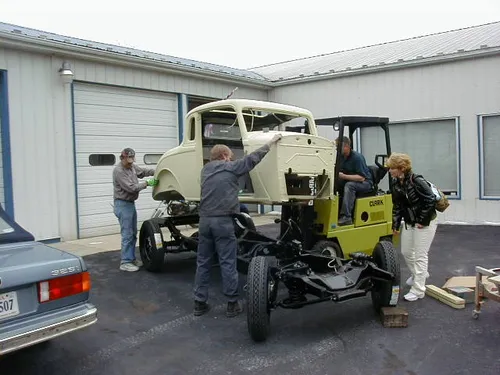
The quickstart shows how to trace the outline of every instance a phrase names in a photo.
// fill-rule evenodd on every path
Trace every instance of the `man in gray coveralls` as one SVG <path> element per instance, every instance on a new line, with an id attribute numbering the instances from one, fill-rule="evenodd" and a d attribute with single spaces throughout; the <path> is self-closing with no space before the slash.
<path id="1" fill-rule="evenodd" d="M 231 318 L 242 312 L 242 308 L 238 300 L 237 244 L 232 216 L 240 212 L 240 206 L 238 198 L 239 185 L 238 178 L 252 170 L 264 157 L 269 152 L 271 145 L 281 140 L 281 134 L 277 134 L 267 144 L 238 160 L 232 161 L 232 152 L 226 145 L 215 145 L 211 151 L 211 161 L 204 166 L 201 172 L 201 196 L 199 210 L 200 221 L 199 222 L 197 258 L 197 266 L 194 289 L 194 316 L 200 316 L 209 311 L 210 307 L 207 303 L 210 273 L 215 253 L 218 257 L 221 271 L 223 286 L 223 293 L 228 299 L 226 315 Z"/>

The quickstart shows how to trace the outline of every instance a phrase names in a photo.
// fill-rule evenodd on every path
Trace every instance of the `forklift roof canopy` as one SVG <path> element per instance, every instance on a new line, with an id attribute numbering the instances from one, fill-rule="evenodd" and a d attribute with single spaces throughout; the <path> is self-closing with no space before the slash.
<path id="1" fill-rule="evenodd" d="M 389 118 L 385 117 L 375 117 L 353 116 L 339 116 L 341 117 L 323 118 L 314 120 L 317 125 L 324 125 L 333 126 L 337 123 L 341 124 L 340 123 L 341 119 L 344 126 L 353 126 L 356 128 L 379 126 L 387 125 L 389 122 Z"/>

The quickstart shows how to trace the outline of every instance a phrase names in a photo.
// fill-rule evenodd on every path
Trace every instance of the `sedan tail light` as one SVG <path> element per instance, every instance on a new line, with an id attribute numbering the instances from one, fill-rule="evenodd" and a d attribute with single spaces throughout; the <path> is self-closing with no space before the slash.
<path id="1" fill-rule="evenodd" d="M 83 272 L 78 274 L 61 277 L 41 282 L 38 283 L 38 294 L 39 302 L 42 303 L 51 301 L 77 294 L 90 291 L 91 285 L 90 276 L 88 272 Z"/>

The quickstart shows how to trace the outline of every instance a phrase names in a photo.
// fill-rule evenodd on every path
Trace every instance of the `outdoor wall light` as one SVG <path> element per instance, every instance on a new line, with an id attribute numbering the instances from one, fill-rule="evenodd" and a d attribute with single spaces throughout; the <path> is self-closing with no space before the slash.
<path id="1" fill-rule="evenodd" d="M 73 78 L 73 72 L 71 69 L 70 63 L 65 61 L 62 65 L 58 72 L 59 72 L 60 75 L 64 83 L 68 83 L 72 82 Z"/>

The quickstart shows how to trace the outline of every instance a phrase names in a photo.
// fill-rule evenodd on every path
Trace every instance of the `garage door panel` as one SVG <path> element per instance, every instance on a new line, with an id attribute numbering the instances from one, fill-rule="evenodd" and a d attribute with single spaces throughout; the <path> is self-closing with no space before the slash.
<path id="1" fill-rule="evenodd" d="M 175 95 L 171 95 L 157 91 L 136 89 L 132 89 L 125 87 L 102 85 L 98 85 L 91 83 L 88 84 L 84 83 L 78 83 L 75 87 L 75 93 L 79 93 L 75 98 L 75 102 L 81 102 L 80 98 L 87 93 L 94 95 L 106 94 L 114 98 L 120 98 L 124 96 L 136 98 L 138 99 L 145 98 L 153 100 L 176 101 Z"/>
<path id="2" fill-rule="evenodd" d="M 113 165 L 98 166 L 92 166 L 90 163 L 89 157 L 93 153 L 80 153 L 76 155 L 76 167 L 81 168 L 87 167 L 109 169 L 111 175 L 114 168 L 120 161 L 120 152 L 123 148 L 122 146 L 119 151 L 115 150 L 111 152 L 101 152 L 93 154 L 95 155 L 113 155 L 115 159 Z M 136 162 L 140 167 L 145 168 L 150 168 L 154 169 L 155 165 L 149 164 L 145 164 L 144 159 L 146 155 L 157 155 L 162 156 L 168 148 L 163 149 L 165 150 L 161 150 L 156 151 L 152 150 L 146 153 L 142 152 L 136 152 Z"/>
<path id="3" fill-rule="evenodd" d="M 75 134 L 80 136 L 89 135 L 93 136 L 97 133 L 103 136 L 122 136 L 125 130 L 118 125 L 120 124 L 106 124 L 94 122 L 81 122 L 74 128 L 76 129 Z M 125 129 L 129 134 L 133 134 L 141 136 L 156 137 L 160 138 L 165 137 L 165 125 L 151 125 L 127 124 Z M 170 130 L 175 131 L 176 127 L 172 125 Z"/>
<path id="4" fill-rule="evenodd" d="M 175 95 L 101 86 L 75 84 L 75 125 L 76 171 L 78 187 L 79 232 L 81 238 L 119 233 L 118 221 L 113 212 L 113 194 L 112 175 L 114 167 L 120 162 L 119 154 L 124 147 L 133 147 L 136 151 L 136 162 L 140 167 L 154 169 L 156 165 L 143 165 L 144 154 L 155 154 L 162 155 L 170 149 L 178 145 L 177 108 L 177 100 Z M 140 192 L 136 205 L 139 223 L 151 217 L 159 202 L 152 200 L 151 188 Z M 114 165 L 90 165 L 89 158 L 90 154 L 111 154 L 115 155 Z"/>
<path id="5" fill-rule="evenodd" d="M 108 213 L 113 212 L 113 207 L 114 203 L 112 194 L 107 196 L 94 197 L 82 198 L 80 200 L 82 206 L 79 212 L 81 216 L 91 216 L 99 214 L 104 214 Z M 139 212 L 139 210 L 148 211 L 150 216 L 159 203 L 151 199 L 151 190 L 147 191 L 143 191 L 140 193 L 140 197 L 136 202 L 136 208 Z"/>
<path id="6" fill-rule="evenodd" d="M 164 152 L 176 146 L 178 142 L 176 138 L 149 138 L 137 136 L 110 137 L 107 141 L 105 138 L 97 138 L 86 135 L 77 137 L 76 142 L 76 147 L 79 153 L 99 153 L 120 152 L 125 147 L 131 147 L 138 151 L 145 153 L 150 153 L 150 150 Z"/>
<path id="7" fill-rule="evenodd" d="M 120 229 L 118 224 L 110 226 L 102 226 L 94 228 L 81 229 L 80 232 L 80 237 L 83 238 L 88 238 L 104 236 L 116 234 L 120 232 Z"/>
<path id="8" fill-rule="evenodd" d="M 77 117 L 79 122 L 93 122 L 119 124 L 161 125 L 165 121 L 172 120 L 176 115 L 174 111 L 150 110 L 144 109 L 108 107 L 82 104 L 75 108 L 75 117 Z"/>
<path id="9" fill-rule="evenodd" d="M 106 170 L 97 170 L 98 167 L 90 167 L 88 168 L 83 168 L 77 171 L 77 177 L 79 185 L 80 186 L 92 185 L 97 184 L 112 184 L 112 171 Z M 153 178 L 150 175 L 142 179 L 139 179 L 139 181 L 144 181 L 149 178 Z M 150 169 L 154 169 L 154 167 Z M 92 168 L 96 168 L 95 170 Z"/>
<path id="10" fill-rule="evenodd" d="M 77 178 L 79 186 L 93 185 L 98 184 L 112 184 L 112 171 L 108 170 L 104 170 L 98 167 L 86 167 L 78 170 L 77 173 Z"/>
<path id="11" fill-rule="evenodd" d="M 87 198 L 102 197 L 108 197 L 112 196 L 113 192 L 113 187 L 109 184 L 109 180 L 104 183 L 86 184 L 80 184 L 78 187 L 78 197 L 83 199 Z"/>
<path id="12" fill-rule="evenodd" d="M 110 212 L 93 214 L 91 215 L 81 215 L 79 221 L 82 228 L 87 229 L 104 227 L 109 226 L 115 226 L 118 230 L 118 231 L 114 233 L 119 233 L 119 228 L 118 220 L 112 211 Z M 138 222 L 139 227 L 141 222 L 150 218 L 154 210 L 148 209 L 143 209 L 137 208 Z"/>
<path id="13" fill-rule="evenodd" d="M 78 101 L 75 100 L 75 104 L 95 105 L 100 106 L 123 108 L 127 109 L 132 108 L 140 109 L 161 110 L 175 111 L 176 104 L 175 100 L 166 100 L 161 97 L 144 96 L 125 94 L 119 94 L 111 96 L 107 93 L 105 93 L 82 91 L 78 96 Z"/>

